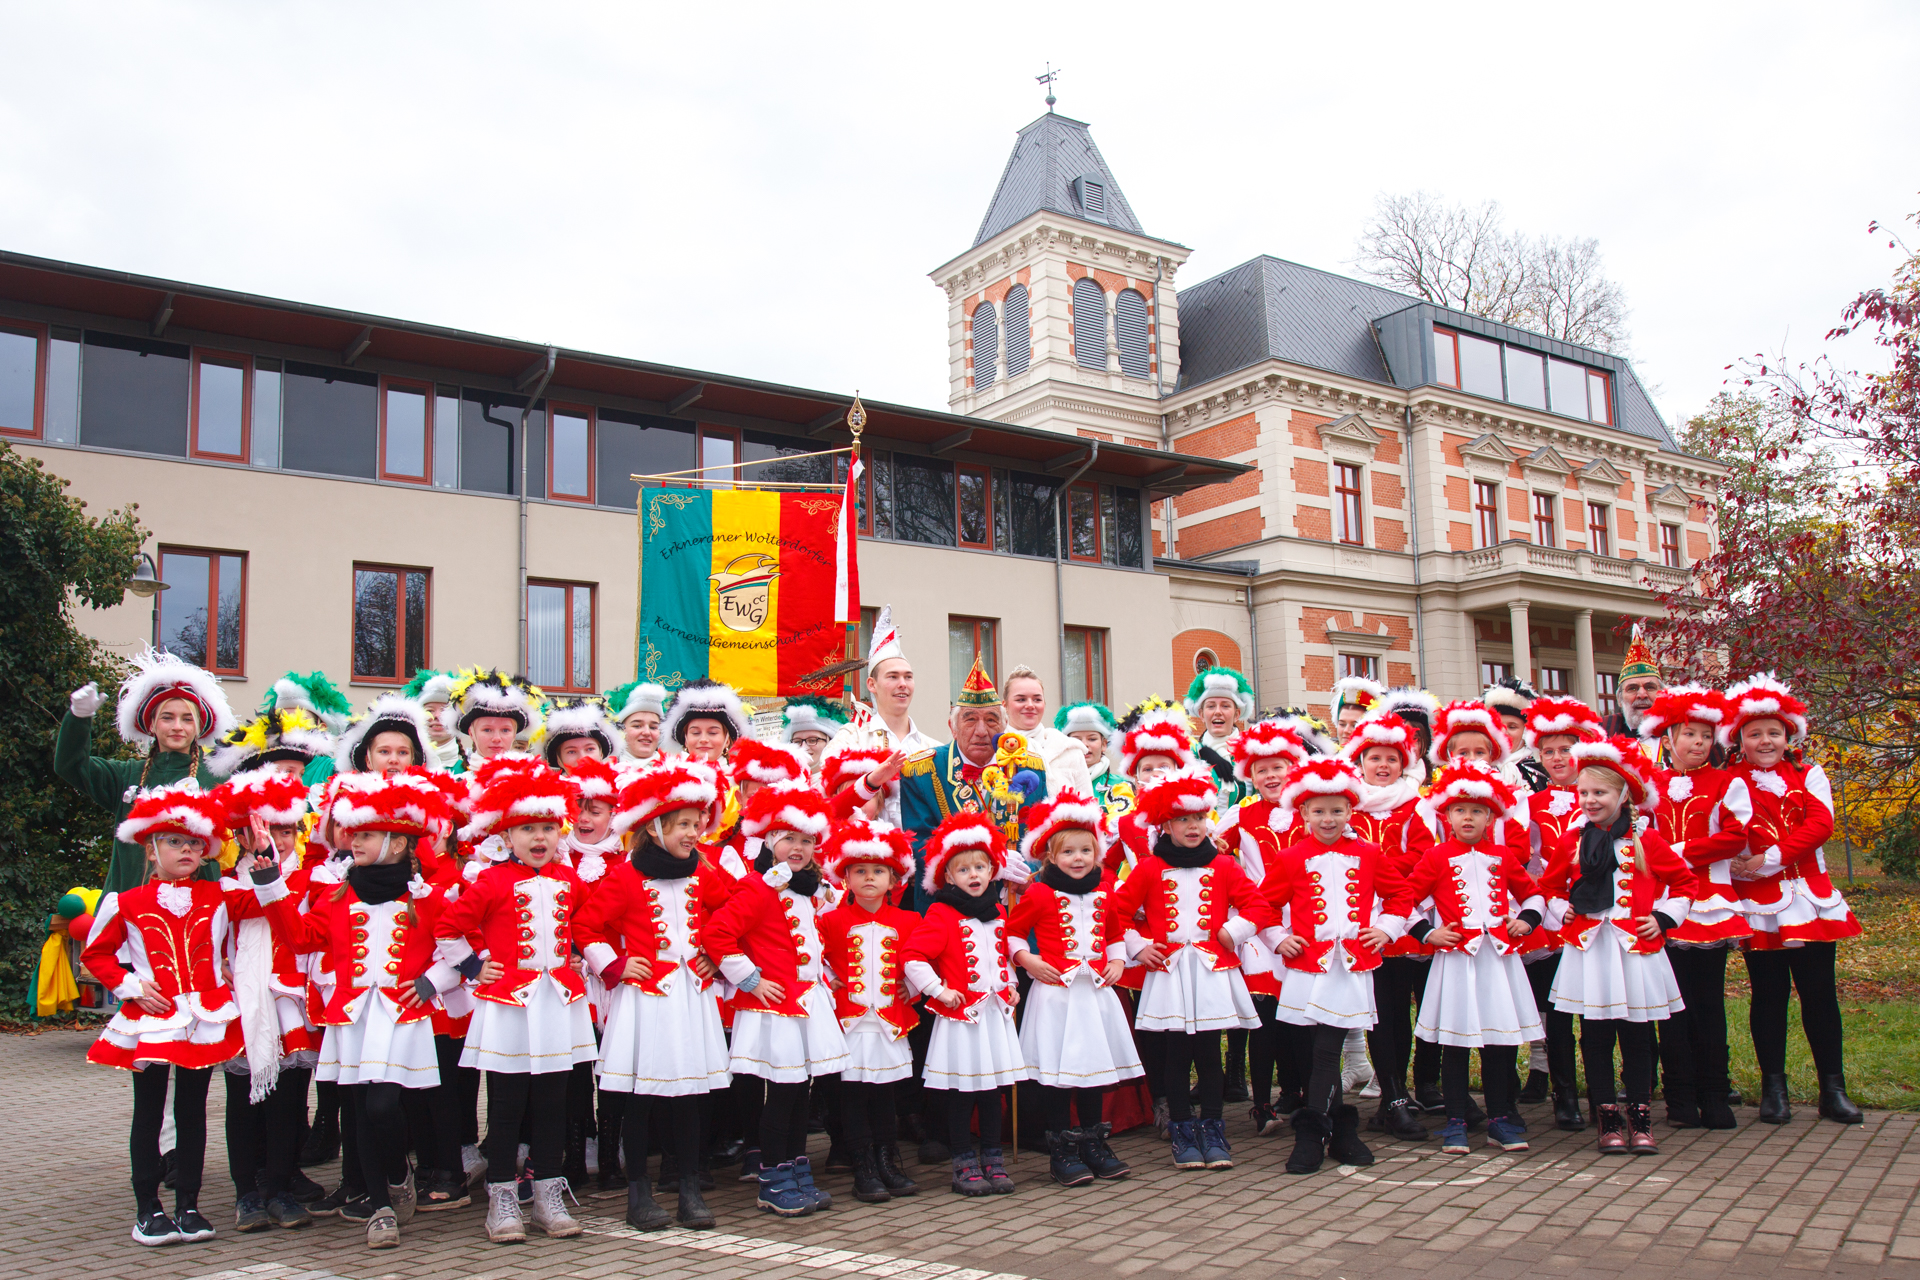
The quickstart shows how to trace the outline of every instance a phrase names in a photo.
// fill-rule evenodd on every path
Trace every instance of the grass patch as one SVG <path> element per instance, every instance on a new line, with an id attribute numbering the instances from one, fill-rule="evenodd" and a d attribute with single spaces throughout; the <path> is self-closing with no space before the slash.
<path id="1" fill-rule="evenodd" d="M 1920 1111 L 1920 1089 L 1913 1084 L 1915 1062 L 1920 1061 L 1920 1000 L 1861 1002 L 1843 996 L 1841 1003 L 1845 1032 L 1844 1061 L 1849 1095 L 1862 1107 L 1895 1111 Z M 1749 999 L 1727 1000 L 1731 1076 L 1750 1106 L 1759 1098 L 1760 1076 L 1748 1027 Z M 1790 1002 L 1787 1053 L 1790 1097 L 1811 1106 L 1817 1098 L 1817 1080 L 1801 1024 L 1798 1000 Z"/>

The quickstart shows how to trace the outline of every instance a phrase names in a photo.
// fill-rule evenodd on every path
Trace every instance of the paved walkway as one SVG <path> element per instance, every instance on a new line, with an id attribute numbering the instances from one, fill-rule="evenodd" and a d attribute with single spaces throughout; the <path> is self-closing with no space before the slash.
<path id="1" fill-rule="evenodd" d="M 1543 1108 L 1530 1115 L 1536 1149 L 1522 1156 L 1439 1157 L 1435 1145 L 1378 1144 L 1376 1166 L 1290 1178 L 1281 1167 L 1290 1139 L 1254 1137 L 1243 1115 L 1228 1119 L 1240 1167 L 1222 1173 L 1177 1173 L 1145 1129 L 1115 1142 L 1138 1172 L 1121 1184 L 1068 1191 L 1045 1182 L 1044 1159 L 1023 1152 L 1011 1168 L 1022 1187 L 1016 1195 L 972 1202 L 946 1193 L 940 1170 L 911 1168 L 928 1192 L 878 1207 L 854 1203 L 844 1174 L 823 1179 L 837 1201 L 828 1213 L 785 1222 L 754 1210 L 748 1186 L 725 1181 L 710 1199 L 721 1221 L 717 1231 L 637 1234 L 623 1227 L 624 1196 L 586 1199 L 587 1238 L 498 1247 L 485 1242 L 480 1207 L 416 1217 L 397 1252 L 369 1253 L 358 1230 L 330 1219 L 309 1230 L 241 1236 L 231 1231 L 218 1080 L 213 1087 L 205 1210 L 223 1232 L 210 1243 L 145 1250 L 133 1245 L 124 1142 L 131 1097 L 121 1074 L 85 1065 L 86 1034 L 54 1032 L 0 1038 L 0 1181 L 11 1225 L 0 1274 L 25 1280 L 177 1280 L 462 1280 L 738 1277 L 888 1276 L 900 1280 L 1087 1280 L 1113 1276 L 1220 1278 L 1303 1276 L 1485 1280 L 1599 1272 L 1624 1277 L 1741 1275 L 1920 1276 L 1920 1140 L 1914 1115 L 1870 1113 L 1866 1126 L 1846 1128 L 1813 1119 L 1809 1108 L 1781 1129 L 1748 1122 L 1732 1133 L 1655 1131 L 1664 1151 L 1658 1158 L 1599 1157 L 1588 1135 L 1557 1134 Z"/>

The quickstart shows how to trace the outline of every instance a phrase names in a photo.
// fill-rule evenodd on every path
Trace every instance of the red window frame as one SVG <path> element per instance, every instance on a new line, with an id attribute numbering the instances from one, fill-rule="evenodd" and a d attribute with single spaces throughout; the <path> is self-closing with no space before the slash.
<path id="1" fill-rule="evenodd" d="M 731 442 L 731 475 L 725 479 L 714 479 L 711 473 L 700 471 L 692 479 L 693 487 L 731 488 L 741 483 L 742 443 L 740 429 L 701 423 L 696 428 L 696 467 L 707 468 L 705 442 L 708 438 L 725 439 Z"/>
<path id="2" fill-rule="evenodd" d="M 354 646 L 355 639 L 357 575 L 362 572 L 391 573 L 398 575 L 399 587 L 396 597 L 395 655 L 398 666 L 406 667 L 406 576 L 413 573 L 424 574 L 426 595 L 423 606 L 427 634 L 422 638 L 422 667 L 431 667 L 433 571 L 426 566 L 354 561 L 350 580 L 348 668 L 350 683 L 368 685 L 405 685 L 411 678 L 411 671 L 388 677 L 363 674 L 358 670 Z"/>
<path id="3" fill-rule="evenodd" d="M 1587 502 L 1589 550 L 1594 554 L 1609 556 L 1613 555 L 1610 522 L 1611 507 L 1606 503 Z"/>
<path id="4" fill-rule="evenodd" d="M 31 424 L 24 430 L 0 425 L 0 437 L 12 439 L 35 440 L 43 438 L 47 395 L 48 359 L 50 332 L 48 325 L 27 321 L 17 321 L 10 318 L 0 322 L 0 330 L 31 338 L 35 341 L 34 382 L 34 395 Z"/>
<path id="5" fill-rule="evenodd" d="M 1538 689 L 1541 694 L 1570 695 L 1570 671 L 1562 668 L 1542 667 L 1538 671 L 1539 678 Z"/>
<path id="6" fill-rule="evenodd" d="M 192 356 L 190 443 L 190 457 L 223 461 L 247 462 L 251 455 L 251 425 L 254 373 L 253 358 L 242 353 L 194 348 Z M 236 455 L 200 448 L 200 406 L 202 365 L 210 361 L 222 367 L 238 367 L 242 374 L 241 433 L 240 450 Z"/>
<path id="7" fill-rule="evenodd" d="M 1512 674 L 1512 665 L 1508 663 L 1489 662 L 1483 661 L 1480 665 L 1483 688 L 1490 688 L 1501 681 L 1510 678 Z"/>
<path id="8" fill-rule="evenodd" d="M 1660 546 L 1663 564 L 1668 567 L 1683 568 L 1681 548 L 1680 528 L 1677 524 L 1663 523 L 1660 526 Z"/>
<path id="9" fill-rule="evenodd" d="M 1335 481 L 1334 492 L 1339 503 L 1339 542 L 1350 545 L 1364 545 L 1364 510 L 1362 500 L 1362 468 L 1355 464 L 1336 462 L 1335 467 Z"/>
<path id="10" fill-rule="evenodd" d="M 529 578 L 526 586 L 529 592 L 536 587 L 563 589 L 566 593 L 564 609 L 567 621 L 568 637 L 564 646 L 566 683 L 555 685 L 543 684 L 539 686 L 543 691 L 569 695 L 594 693 L 596 686 L 598 635 L 598 597 L 596 584 L 559 580 Z M 571 631 L 575 592 L 587 591 L 589 608 L 588 671 L 584 682 L 577 680 L 578 673 L 574 670 Z M 530 632 L 531 610 L 529 606 L 526 640 L 530 656 L 532 641 Z"/>
<path id="11" fill-rule="evenodd" d="M 1102 559 L 1102 524 L 1099 489 L 1095 484 L 1078 483 L 1068 487 L 1065 504 L 1065 526 L 1064 531 L 1067 554 L 1070 560 L 1085 563 L 1100 563 Z M 1073 514 L 1076 497 L 1092 503 L 1092 524 L 1094 536 L 1094 549 L 1092 555 L 1081 555 L 1075 549 L 1073 539 Z"/>
<path id="12" fill-rule="evenodd" d="M 430 483 L 433 466 L 434 416 L 437 388 L 433 382 L 404 378 L 382 376 L 379 387 L 379 472 L 381 480 L 426 485 Z M 395 388 L 410 392 L 418 392 L 423 398 L 422 474 L 415 475 L 391 471 L 388 467 L 388 394 Z"/>
<path id="13" fill-rule="evenodd" d="M 546 454 L 545 473 L 547 496 L 551 500 L 572 502 L 590 505 L 595 501 L 596 480 L 597 414 L 592 406 L 567 403 L 548 402 L 546 413 Z M 555 486 L 553 461 L 555 436 L 554 418 L 562 413 L 574 417 L 585 417 L 587 424 L 586 452 L 587 456 L 587 493 L 583 495 L 559 491 Z"/>
<path id="14" fill-rule="evenodd" d="M 1093 663 L 1088 659 L 1097 651 L 1099 658 L 1099 683 L 1096 689 L 1089 673 L 1084 692 L 1069 690 L 1062 693 L 1063 704 L 1070 696 L 1073 701 L 1090 701 L 1104 704 L 1107 700 L 1108 673 L 1110 661 L 1110 649 L 1107 629 L 1066 625 L 1063 630 L 1067 637 L 1081 637 L 1084 669 L 1091 674 Z"/>
<path id="15" fill-rule="evenodd" d="M 161 581 L 167 581 L 166 563 L 168 555 L 208 560 L 208 628 L 204 669 L 216 675 L 241 677 L 245 675 L 250 558 L 247 552 L 230 549 L 169 545 L 163 544 L 158 548 L 159 554 L 157 568 Z M 240 561 L 240 591 L 238 665 L 231 667 L 218 666 L 219 575 L 218 559 L 223 556 L 237 557 Z"/>
<path id="16" fill-rule="evenodd" d="M 972 464 L 957 464 L 955 468 L 955 495 L 956 539 L 959 546 L 964 548 L 994 550 L 994 499 L 992 473 L 990 468 Z M 985 541 L 969 541 L 965 538 L 961 507 L 962 497 L 961 477 L 970 473 L 980 476 L 984 489 L 984 513 L 983 517 L 986 536 Z"/>
<path id="17" fill-rule="evenodd" d="M 1342 678 L 1358 677 L 1377 681 L 1379 658 L 1373 655 L 1340 654 Z"/>
<path id="18" fill-rule="evenodd" d="M 1450 386 L 1457 389 L 1460 385 L 1460 363 L 1458 343 L 1458 334 L 1454 331 L 1435 326 L 1433 332 L 1436 344 L 1444 340 L 1449 346 L 1452 354 L 1453 377 L 1451 381 L 1441 382 L 1436 380 L 1436 385 Z"/>
<path id="19" fill-rule="evenodd" d="M 1533 496 L 1533 528 L 1535 541 L 1539 546 L 1558 547 L 1556 504 L 1558 500 L 1556 495 L 1534 492 Z"/>
<path id="20" fill-rule="evenodd" d="M 1611 389 L 1611 377 L 1608 373 L 1588 367 L 1588 381 L 1589 416 L 1592 421 L 1606 425 L 1613 425 Z M 1593 394 L 1593 384 L 1595 379 L 1599 380 L 1602 386 L 1602 403 L 1603 415 L 1602 419 L 1591 419 L 1591 411 Z"/>
<path id="21" fill-rule="evenodd" d="M 972 658 L 983 658 L 982 664 L 988 677 L 997 687 L 999 683 L 998 662 L 998 630 L 1000 623 L 998 619 L 967 615 L 949 615 L 949 637 L 955 625 L 964 624 L 971 627 L 972 637 Z M 983 625 L 989 630 L 989 643 L 983 648 L 981 641 L 981 631 Z M 965 680 L 966 671 L 961 671 L 953 681 L 955 689 Z"/>
<path id="22" fill-rule="evenodd" d="M 1475 481 L 1475 508 L 1480 548 L 1495 546 L 1500 540 L 1499 483 L 1486 481 Z"/>

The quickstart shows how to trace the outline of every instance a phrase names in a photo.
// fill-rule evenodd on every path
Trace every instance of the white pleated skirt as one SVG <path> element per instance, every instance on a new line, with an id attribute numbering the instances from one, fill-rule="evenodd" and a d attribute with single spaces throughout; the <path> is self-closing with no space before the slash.
<path id="1" fill-rule="evenodd" d="M 527 987 L 521 1007 L 477 999 L 460 1060 L 461 1065 L 493 1072 L 543 1074 L 570 1070 L 575 1063 L 595 1061 L 598 1052 L 587 999 L 566 1003 L 564 989 L 547 973 Z"/>
<path id="2" fill-rule="evenodd" d="M 608 997 L 600 1060 L 600 1087 L 604 1090 L 662 1096 L 698 1095 L 729 1085 L 728 1051 L 715 991 L 703 990 L 695 975 L 683 967 L 674 976 L 665 995 L 649 995 L 633 984 L 619 983 Z"/>
<path id="3" fill-rule="evenodd" d="M 1338 954 L 1329 953 L 1327 973 L 1318 973 L 1284 969 L 1275 1015 L 1278 1020 L 1295 1025 L 1320 1025 L 1363 1030 L 1373 1027 L 1378 1019 L 1372 971 L 1351 971 L 1343 965 Z"/>
<path id="4" fill-rule="evenodd" d="M 1666 1019 L 1685 1008 L 1665 949 L 1642 955 L 1630 949 L 1631 938 L 1609 922 L 1596 927 L 1586 949 L 1567 944 L 1548 997 L 1555 1009 L 1585 1018 L 1646 1022 Z"/>
<path id="5" fill-rule="evenodd" d="M 1036 982 L 1029 987 L 1019 1031 L 1019 1045 L 1033 1080 L 1048 1087 L 1085 1088 L 1109 1086 L 1144 1074 L 1124 1008 L 1113 988 L 1099 986 L 1083 966 L 1064 987 Z"/>
<path id="6" fill-rule="evenodd" d="M 1255 1029 L 1260 1022 L 1239 969 L 1212 970 L 1209 958 L 1193 946 L 1181 946 L 1172 956 L 1165 970 L 1147 970 L 1143 979 L 1135 1025 L 1138 1030 L 1191 1034 L 1236 1028 Z"/>
<path id="7" fill-rule="evenodd" d="M 1483 941 L 1475 954 L 1461 949 L 1440 952 L 1434 956 L 1415 1026 L 1416 1037 L 1445 1046 L 1480 1047 L 1487 1045 L 1517 1045 L 1544 1038 L 1544 1030 L 1520 956 L 1514 954 L 1500 955 L 1490 941 Z"/>
<path id="8" fill-rule="evenodd" d="M 792 1017 L 757 1009 L 737 1010 L 733 1019 L 730 1070 L 735 1074 L 748 1074 L 776 1083 L 797 1083 L 842 1071 L 847 1061 L 847 1041 L 834 1010 L 833 995 L 824 984 L 816 983 L 800 998 L 805 1017 Z"/>
<path id="9" fill-rule="evenodd" d="M 996 996 L 988 996 L 973 1007 L 974 1022 L 964 1022 L 935 1014 L 924 1075 L 925 1087 L 975 1093 L 1019 1082 L 1029 1075 L 1011 1008 Z"/>
<path id="10" fill-rule="evenodd" d="M 867 1012 L 845 1029 L 846 1064 L 841 1070 L 841 1080 L 854 1083 L 873 1084 L 889 1083 L 907 1078 L 912 1071 L 912 1049 L 906 1036 L 895 1038 L 896 1028 L 875 1013 Z"/>
<path id="11" fill-rule="evenodd" d="M 391 1002 L 376 990 L 365 993 L 357 1018 L 351 1024 L 326 1026 L 314 1079 L 346 1085 L 380 1083 L 395 1083 L 413 1089 L 433 1088 L 440 1083 L 431 1018 L 401 1024 Z"/>

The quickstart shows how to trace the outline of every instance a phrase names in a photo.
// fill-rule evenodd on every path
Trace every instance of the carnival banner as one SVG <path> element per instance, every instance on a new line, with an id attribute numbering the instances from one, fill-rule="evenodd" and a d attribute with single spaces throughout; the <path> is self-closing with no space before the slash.
<path id="1" fill-rule="evenodd" d="M 839 676 L 806 683 L 800 678 L 840 661 L 847 631 L 836 615 L 837 594 L 858 617 L 857 569 L 849 599 L 844 565 L 858 551 L 840 546 L 842 498 L 831 493 L 642 488 L 639 503 L 640 572 L 636 674 L 674 689 L 693 678 L 706 677 L 732 685 L 742 696 L 838 695 Z"/>

